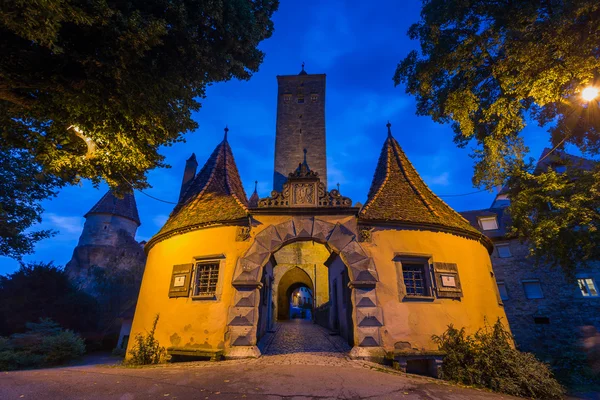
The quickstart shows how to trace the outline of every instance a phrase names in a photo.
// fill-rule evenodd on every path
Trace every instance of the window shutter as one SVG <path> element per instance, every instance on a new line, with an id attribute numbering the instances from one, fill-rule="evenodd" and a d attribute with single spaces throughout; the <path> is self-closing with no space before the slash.
<path id="1" fill-rule="evenodd" d="M 173 267 L 171 281 L 169 291 L 169 298 L 182 297 L 189 297 L 191 279 L 193 264 L 182 264 L 180 265 L 174 265 Z"/>
<path id="2" fill-rule="evenodd" d="M 436 293 L 439 298 L 459 298 L 463 297 L 462 288 L 458 272 L 457 264 L 451 263 L 433 262 L 436 287 Z"/>

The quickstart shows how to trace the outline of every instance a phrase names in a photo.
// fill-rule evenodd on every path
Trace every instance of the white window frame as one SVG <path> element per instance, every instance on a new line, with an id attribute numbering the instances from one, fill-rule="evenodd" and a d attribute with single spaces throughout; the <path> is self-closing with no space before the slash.
<path id="1" fill-rule="evenodd" d="M 578 286 L 583 297 L 590 298 L 600 297 L 600 293 L 598 291 L 598 287 L 593 277 L 578 277 L 577 282 Z M 586 288 L 587 294 L 584 291 L 582 285 Z M 592 289 L 595 293 L 596 294 L 592 294 Z M 590 290 L 590 281 L 592 288 Z"/>
<path id="2" fill-rule="evenodd" d="M 486 216 L 482 217 L 478 217 L 478 220 L 481 227 L 483 231 L 489 231 L 498 230 L 499 228 L 498 221 L 496 216 Z M 486 228 L 485 222 L 491 222 L 493 221 L 493 226 L 495 227 L 489 228 L 491 227 Z"/>

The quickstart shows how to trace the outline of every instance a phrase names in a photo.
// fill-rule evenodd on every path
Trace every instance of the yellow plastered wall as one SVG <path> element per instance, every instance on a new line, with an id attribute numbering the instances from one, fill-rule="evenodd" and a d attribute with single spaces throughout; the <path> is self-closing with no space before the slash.
<path id="1" fill-rule="evenodd" d="M 397 342 L 408 342 L 412 349 L 438 350 L 431 338 L 432 334 L 438 335 L 445 331 L 451 322 L 456 328 L 465 327 L 469 334 L 484 326 L 484 317 L 492 325 L 499 316 L 507 326 L 505 311 L 498 300 L 496 283 L 491 274 L 492 269 L 489 255 L 486 248 L 479 242 L 448 233 L 384 228 L 374 230 L 372 243 L 363 243 L 375 262 L 380 281 L 377 285 L 378 304 L 382 307 L 384 316 L 384 327 L 381 332 L 383 344 L 386 349 L 393 349 Z M 457 264 L 464 297 L 459 300 L 434 298 L 434 300 L 415 300 L 405 301 L 402 292 L 402 277 L 399 264 L 393 261 L 396 253 L 408 253 L 417 255 L 432 256 L 432 262 L 445 262 Z"/>
<path id="2" fill-rule="evenodd" d="M 136 334 L 144 334 L 151 329 L 152 323 L 156 314 L 160 314 L 156 335 L 156 339 L 164 346 L 191 347 L 201 349 L 215 349 L 224 347 L 224 336 L 227 323 L 228 310 L 233 297 L 232 279 L 237 259 L 250 246 L 251 242 L 236 242 L 237 227 L 225 226 L 202 229 L 175 236 L 158 243 L 150 249 L 143 278 L 131 332 L 128 351 L 132 348 Z M 169 289 L 173 265 L 193 263 L 196 257 L 204 257 L 221 253 L 225 256 L 220 266 L 216 300 L 196 300 L 191 297 L 169 298 Z"/>

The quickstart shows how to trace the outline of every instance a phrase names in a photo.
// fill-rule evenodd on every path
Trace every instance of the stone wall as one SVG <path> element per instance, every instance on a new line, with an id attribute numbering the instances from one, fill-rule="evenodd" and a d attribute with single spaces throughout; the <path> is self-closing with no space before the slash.
<path id="1" fill-rule="evenodd" d="M 123 230 L 132 238 L 134 238 L 138 227 L 137 223 L 131 220 L 122 217 L 109 214 L 92 214 L 87 216 L 82 233 L 77 246 L 95 245 L 120 246 L 119 231 Z"/>
<path id="2" fill-rule="evenodd" d="M 558 358 L 572 347 L 580 336 L 583 327 L 592 326 L 600 330 L 600 297 L 584 297 L 575 281 L 577 277 L 593 277 L 597 285 L 600 281 L 600 266 L 591 267 L 586 271 L 577 271 L 573 279 L 568 279 L 561 269 L 547 266 L 535 267 L 532 260 L 527 259 L 528 247 L 514 239 L 495 243 L 508 243 L 512 256 L 505 258 L 499 257 L 497 249 L 493 250 L 492 261 L 498 283 L 504 283 L 508 297 L 503 302 L 508 320 L 517 345 L 520 350 L 534 353 L 544 359 Z M 538 299 L 527 299 L 523 286 L 523 280 L 539 280 L 544 298 Z"/>
<path id="3" fill-rule="evenodd" d="M 292 243 L 282 248 L 274 254 L 277 264 L 274 270 L 273 294 L 275 305 L 279 303 L 277 298 L 279 290 L 278 290 L 281 279 L 287 272 L 296 267 L 304 271 L 309 277 L 316 289 L 313 295 L 313 299 L 315 306 L 319 306 L 329 301 L 328 274 L 328 269 L 324 264 L 331 254 L 324 245 L 310 241 L 312 242 L 298 242 Z M 277 308 L 274 315 L 278 315 Z"/>
<path id="4" fill-rule="evenodd" d="M 278 87 L 276 133 L 275 156 L 274 190 L 281 191 L 289 173 L 294 171 L 303 160 L 304 155 L 303 150 L 307 149 L 307 162 L 312 170 L 318 172 L 322 183 L 327 187 L 326 143 L 325 128 L 325 74 L 307 75 L 278 76 Z"/>

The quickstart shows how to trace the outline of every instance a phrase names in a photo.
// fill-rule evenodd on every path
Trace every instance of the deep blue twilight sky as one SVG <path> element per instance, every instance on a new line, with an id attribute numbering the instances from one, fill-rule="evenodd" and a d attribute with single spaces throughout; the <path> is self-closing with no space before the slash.
<path id="1" fill-rule="evenodd" d="M 415 116 L 415 100 L 404 93 L 403 87 L 394 87 L 392 79 L 397 63 L 418 44 L 406 36 L 407 28 L 419 18 L 420 0 L 366 2 L 355 0 L 305 0 L 301 2 L 283 1 L 278 12 L 274 15 L 275 33 L 259 47 L 267 54 L 260 70 L 248 82 L 233 81 L 216 84 L 208 88 L 201 110 L 192 117 L 200 124 L 198 130 L 187 135 L 187 141 L 161 150 L 172 168 L 150 171 L 148 180 L 153 187 L 145 191 L 153 196 L 170 201 L 177 201 L 185 161 L 194 151 L 201 167 L 217 144 L 222 140 L 224 125 L 230 127 L 229 139 L 248 197 L 254 189 L 254 181 L 259 180 L 260 197 L 268 196 L 272 187 L 276 107 L 276 75 L 297 74 L 305 60 L 307 73 L 327 73 L 326 117 L 328 165 L 328 180 L 331 190 L 339 181 L 342 194 L 355 201 L 365 201 L 380 151 L 386 136 L 386 122 L 391 121 L 393 134 L 428 185 L 438 195 L 475 192 L 471 184 L 472 164 L 468 149 L 458 149 L 452 142 L 451 126 L 434 124 L 429 118 Z M 25 261 L 53 261 L 58 265 L 65 265 L 70 259 L 84 223 L 83 216 L 107 190 L 105 184 L 96 190 L 88 181 L 81 186 L 69 187 L 61 191 L 58 197 L 44 202 L 43 228 L 51 228 L 61 232 L 54 237 L 38 243 L 34 254 L 24 257 Z M 136 198 L 142 224 L 138 231 L 137 240 L 148 240 L 165 222 L 173 207 L 136 192 Z M 489 207 L 495 194 L 485 192 L 463 197 L 443 197 L 445 201 L 459 211 Z M 532 125 L 523 132 L 533 157 L 537 158 L 548 143 L 548 135 L 545 130 Z M 10 273 L 18 268 L 18 261 L 0 257 L 0 274 Z"/>

